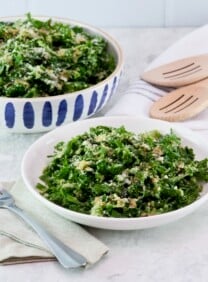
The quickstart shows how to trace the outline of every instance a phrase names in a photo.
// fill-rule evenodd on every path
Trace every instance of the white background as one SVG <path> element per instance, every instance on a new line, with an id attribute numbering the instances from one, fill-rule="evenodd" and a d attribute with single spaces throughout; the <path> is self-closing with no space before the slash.
<path id="1" fill-rule="evenodd" d="M 184 27 L 195 27 L 208 23 L 208 0 L 0 0 L 0 16 L 21 15 L 29 11 L 34 15 L 43 15 L 67 17 L 71 19 L 78 20 L 91 24 L 103 27 Z"/>

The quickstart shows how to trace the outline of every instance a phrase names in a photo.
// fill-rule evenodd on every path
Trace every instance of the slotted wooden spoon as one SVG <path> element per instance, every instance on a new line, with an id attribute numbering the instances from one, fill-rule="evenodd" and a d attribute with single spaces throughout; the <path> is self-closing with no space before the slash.
<path id="1" fill-rule="evenodd" d="M 208 107 L 208 79 L 204 80 L 194 84 L 177 89 L 171 92 L 164 96 L 154 103 L 150 109 L 150 115 L 151 117 L 168 121 L 182 121 L 190 118 L 196 115 Z"/>
<path id="2" fill-rule="evenodd" d="M 143 73 L 141 76 L 142 79 L 152 84 L 162 86 L 175 87 L 179 87 L 194 83 L 208 77 L 208 54 L 203 54 L 205 55 L 201 55 L 189 57 L 166 64 Z"/>

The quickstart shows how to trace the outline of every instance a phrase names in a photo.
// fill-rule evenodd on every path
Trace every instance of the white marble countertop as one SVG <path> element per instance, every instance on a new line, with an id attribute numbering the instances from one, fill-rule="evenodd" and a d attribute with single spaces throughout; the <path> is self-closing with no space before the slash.
<path id="1" fill-rule="evenodd" d="M 99 239 L 103 241 L 110 249 L 109 254 L 103 258 L 100 262 L 91 268 L 87 269 L 65 270 L 55 262 L 50 262 L 8 266 L 4 266 L 0 267 L 0 281 L 5 282 L 46 282 L 44 281 L 57 282 L 74 281 L 79 282 L 88 281 L 95 282 L 99 281 L 124 282 L 128 281 L 151 282 L 208 282 L 208 223 L 208 205 L 205 205 L 194 213 L 176 222 L 159 227 L 146 230 L 128 231 L 108 231 L 89 228 L 88 230 Z M 170 45 L 193 29 L 189 28 L 185 28 L 167 29 L 159 28 L 138 29 L 118 28 L 106 30 L 110 33 L 119 41 L 124 51 L 125 61 L 125 69 L 117 93 L 105 109 L 98 115 L 102 115 L 108 108 L 112 106 L 127 87 L 130 81 L 137 77 L 151 60 L 158 55 Z M 38 138 L 41 134 L 14 134 L 0 133 L 0 180 L 12 180 L 20 177 L 20 166 L 22 157 L 25 151 L 32 142 Z"/>

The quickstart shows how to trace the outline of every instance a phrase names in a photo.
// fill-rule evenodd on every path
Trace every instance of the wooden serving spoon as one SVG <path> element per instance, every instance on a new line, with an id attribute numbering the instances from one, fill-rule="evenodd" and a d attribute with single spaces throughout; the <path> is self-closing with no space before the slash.
<path id="1" fill-rule="evenodd" d="M 192 117 L 196 115 L 208 107 L 208 78 L 197 83 L 187 86 L 174 90 L 161 98 L 153 104 L 150 110 L 150 115 L 151 117 L 168 121 L 182 121 Z"/>
<path id="2" fill-rule="evenodd" d="M 141 76 L 142 79 L 152 84 L 162 86 L 175 87 L 179 87 L 194 83 L 208 77 L 208 54 L 205 54 L 196 56 L 189 57 L 169 63 L 153 69 L 143 73 Z"/>

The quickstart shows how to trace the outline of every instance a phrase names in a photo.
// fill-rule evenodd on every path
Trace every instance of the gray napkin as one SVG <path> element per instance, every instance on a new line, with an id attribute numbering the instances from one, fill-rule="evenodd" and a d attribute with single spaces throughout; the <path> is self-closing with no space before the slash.
<path id="1" fill-rule="evenodd" d="M 101 242 L 90 234 L 79 225 L 59 216 L 41 204 L 25 187 L 22 180 L 15 183 L 0 183 L 0 188 L 6 188 L 14 196 L 16 204 L 34 218 L 38 220 L 46 229 L 66 244 L 86 258 L 88 262 L 88 265 L 93 264 L 102 258 L 102 256 L 108 252 L 108 248 Z M 54 256 L 53 256 L 39 237 L 24 221 L 7 209 L 0 209 L 1 214 L 0 221 L 0 264 L 13 264 L 31 262 L 35 262 L 55 260 Z"/>

